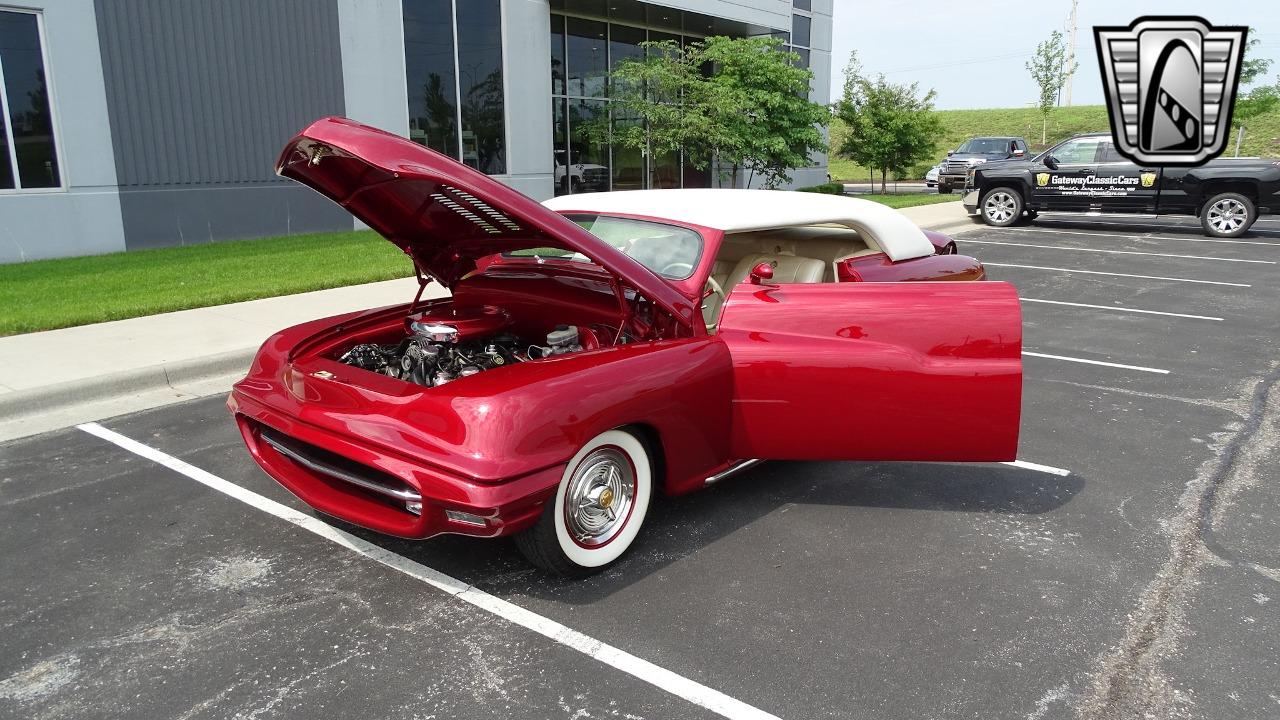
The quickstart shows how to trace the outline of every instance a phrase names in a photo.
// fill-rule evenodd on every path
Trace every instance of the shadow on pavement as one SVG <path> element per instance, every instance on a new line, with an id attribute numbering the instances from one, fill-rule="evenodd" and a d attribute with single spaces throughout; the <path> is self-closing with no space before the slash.
<path id="1" fill-rule="evenodd" d="M 343 528 L 385 548 L 499 595 L 522 594 L 569 604 L 588 604 L 602 599 L 735 532 L 761 518 L 794 505 L 956 512 L 960 513 L 1040 515 L 1062 507 L 1084 488 L 1085 480 L 1075 475 L 1063 477 L 1009 466 L 908 463 L 778 462 L 765 463 L 711 488 L 682 498 L 656 498 L 637 543 L 622 561 L 601 574 L 584 579 L 566 580 L 550 577 L 526 564 L 511 542 L 448 536 L 423 542 L 392 539 L 332 520 Z M 851 516 L 847 532 L 859 533 L 859 523 Z"/>

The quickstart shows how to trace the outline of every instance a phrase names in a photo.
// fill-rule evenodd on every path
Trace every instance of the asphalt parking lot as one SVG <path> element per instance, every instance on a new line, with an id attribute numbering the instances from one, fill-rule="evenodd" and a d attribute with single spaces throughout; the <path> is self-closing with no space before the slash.
<path id="1" fill-rule="evenodd" d="M 251 463 L 219 396 L 117 418 L 100 425 L 151 449 L 149 458 L 74 427 L 0 446 L 0 718 L 170 717 L 603 718 L 1265 718 L 1280 716 L 1280 441 L 1280 221 L 1264 220 L 1238 241 L 1210 240 L 1186 220 L 1155 223 L 1061 222 L 967 232 L 957 242 L 1023 295 L 1026 352 L 1021 458 L 1032 466 L 768 462 L 702 493 L 658 504 L 633 552 L 613 569 L 583 581 L 550 580 L 524 563 L 511 544 L 449 537 L 418 543 L 390 540 L 348 526 L 307 524 L 302 506 Z"/>

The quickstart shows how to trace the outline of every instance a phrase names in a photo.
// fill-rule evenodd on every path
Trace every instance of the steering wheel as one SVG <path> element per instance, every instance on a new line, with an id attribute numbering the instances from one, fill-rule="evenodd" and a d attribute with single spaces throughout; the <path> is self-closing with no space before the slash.
<path id="1" fill-rule="evenodd" d="M 718 295 L 720 299 L 720 307 L 722 308 L 727 298 L 726 294 L 720 285 L 713 277 L 708 276 L 706 283 L 707 288 L 712 292 L 709 294 L 704 294 L 703 301 L 711 294 Z M 718 318 L 713 318 L 711 322 L 706 322 L 708 331 L 714 329 L 718 323 Z"/>
<path id="2" fill-rule="evenodd" d="M 726 298 L 726 294 L 720 284 L 712 276 L 708 276 L 706 283 L 707 287 L 712 291 L 712 294 L 718 295 L 723 303 Z"/>
<path id="3" fill-rule="evenodd" d="M 688 277 L 693 271 L 693 265 L 689 263 L 679 262 L 674 262 L 665 266 L 658 271 L 660 275 L 676 278 Z"/>

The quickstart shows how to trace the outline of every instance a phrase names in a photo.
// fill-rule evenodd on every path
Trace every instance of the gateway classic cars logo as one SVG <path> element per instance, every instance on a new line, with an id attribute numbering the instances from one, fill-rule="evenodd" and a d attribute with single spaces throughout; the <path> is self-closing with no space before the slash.
<path id="1" fill-rule="evenodd" d="M 1060 194 L 1066 196 L 1111 197 L 1124 196 L 1137 189 L 1140 181 L 1138 177 L 1119 175 L 1056 175 L 1049 173 L 1038 173 L 1036 179 L 1037 185 L 1042 187 L 1051 186 Z"/>
<path id="2" fill-rule="evenodd" d="M 1247 28 L 1242 26 L 1214 27 L 1200 17 L 1141 17 L 1127 27 L 1094 27 L 1100 69 L 1106 93 L 1114 143 L 1118 153 L 1140 164 L 1177 165 L 1199 165 L 1220 154 L 1225 148 L 1240 72 Z"/>

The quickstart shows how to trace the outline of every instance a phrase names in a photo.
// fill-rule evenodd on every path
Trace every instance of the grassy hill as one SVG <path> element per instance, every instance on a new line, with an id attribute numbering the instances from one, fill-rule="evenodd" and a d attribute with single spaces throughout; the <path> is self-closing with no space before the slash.
<path id="1" fill-rule="evenodd" d="M 936 147 L 938 160 L 969 137 L 985 135 L 1005 135 L 1025 137 L 1034 149 L 1042 149 L 1074 134 L 1109 130 L 1109 123 L 1104 105 L 1058 108 L 1050 115 L 1045 144 L 1041 144 L 1041 116 L 1036 108 L 983 109 L 938 111 L 945 129 L 942 138 Z M 1241 155 L 1280 157 L 1280 111 L 1254 120 L 1247 131 L 1241 150 Z M 869 176 L 868 170 L 846 159 L 831 157 L 830 172 L 834 180 L 866 180 Z M 847 132 L 838 119 L 834 119 L 830 128 L 832 148 L 837 147 Z M 913 169 L 909 177 L 919 179 L 936 160 Z M 1225 155 L 1233 154 L 1235 136 L 1233 131 Z"/>

